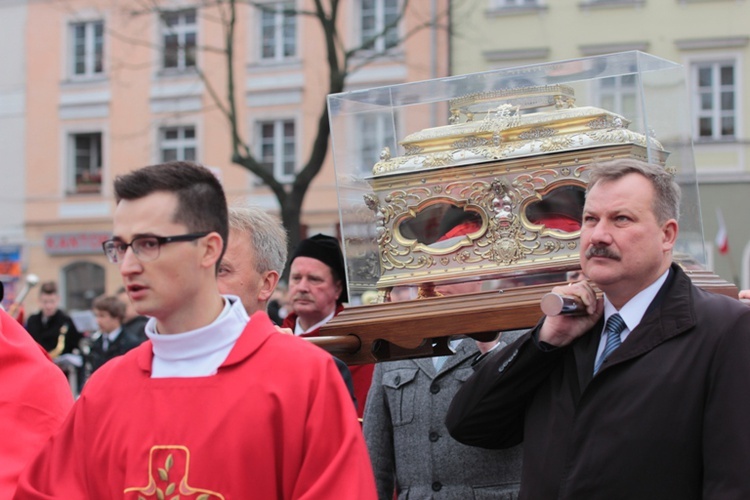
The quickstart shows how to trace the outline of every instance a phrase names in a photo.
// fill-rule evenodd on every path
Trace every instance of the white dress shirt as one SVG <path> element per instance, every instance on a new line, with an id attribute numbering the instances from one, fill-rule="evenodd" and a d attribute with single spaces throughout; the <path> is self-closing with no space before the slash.
<path id="1" fill-rule="evenodd" d="M 618 312 L 626 325 L 624 330 L 620 333 L 620 339 L 623 343 L 632 331 L 636 328 L 642 319 L 646 311 L 668 276 L 669 270 L 668 268 L 656 281 L 630 299 L 619 311 L 614 307 L 605 294 L 604 299 L 604 322 L 605 328 L 608 318 Z M 595 367 L 604 350 L 606 343 L 606 337 L 603 327 L 595 361 Z"/>

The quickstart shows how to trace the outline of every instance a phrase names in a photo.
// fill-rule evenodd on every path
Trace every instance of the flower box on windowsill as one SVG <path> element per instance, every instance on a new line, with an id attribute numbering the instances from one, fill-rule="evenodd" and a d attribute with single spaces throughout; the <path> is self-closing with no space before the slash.
<path id="1" fill-rule="evenodd" d="M 101 193 L 101 183 L 92 183 L 90 184 L 77 184 L 71 194 L 97 194 Z"/>

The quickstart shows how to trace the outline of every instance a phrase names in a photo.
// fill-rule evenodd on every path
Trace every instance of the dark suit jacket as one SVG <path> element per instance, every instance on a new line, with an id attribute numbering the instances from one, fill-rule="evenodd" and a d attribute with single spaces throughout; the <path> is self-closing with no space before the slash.
<path id="1" fill-rule="evenodd" d="M 703 498 L 750 499 L 750 397 L 750 308 L 734 299 L 697 289 L 678 266 L 673 265 L 668 279 L 640 323 L 595 376 L 591 376 L 602 323 L 567 347 L 544 352 L 534 341 L 539 326 L 485 365 L 463 386 L 452 403 L 446 423 L 452 436 L 467 444 L 496 448 L 525 443 L 521 499 L 699 499 Z"/>
<path id="2" fill-rule="evenodd" d="M 143 340 L 137 336 L 123 329 L 114 341 L 109 344 L 106 350 L 104 349 L 103 338 L 100 334 L 92 343 L 89 352 L 86 358 L 90 371 L 89 375 L 101 367 L 104 363 L 117 356 L 124 354 L 133 348 L 141 344 Z"/>
<path id="3" fill-rule="evenodd" d="M 127 333 L 130 338 L 139 340 L 141 342 L 147 340 L 145 332 L 145 327 L 147 323 L 149 318 L 145 316 L 137 316 L 122 324 L 123 333 Z"/>
<path id="4" fill-rule="evenodd" d="M 70 353 L 77 347 L 82 337 L 76 328 L 69 316 L 59 309 L 50 317 L 46 323 L 42 323 L 42 313 L 39 312 L 30 316 L 27 321 L 26 328 L 33 338 L 48 352 L 53 351 L 57 345 L 59 334 L 65 333 L 65 346 L 62 353 Z"/>

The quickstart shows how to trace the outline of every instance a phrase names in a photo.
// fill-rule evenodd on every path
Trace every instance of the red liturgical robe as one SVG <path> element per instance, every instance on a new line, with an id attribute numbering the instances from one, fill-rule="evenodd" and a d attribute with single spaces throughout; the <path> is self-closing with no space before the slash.
<path id="1" fill-rule="evenodd" d="M 124 498 L 129 500 L 169 498 L 215 500 L 220 499 L 376 499 L 371 465 L 351 400 L 330 355 L 300 339 L 278 333 L 264 312 L 254 315 L 223 364 L 214 376 L 185 378 L 151 378 L 152 349 L 149 341 L 106 364 L 91 377 L 60 434 L 54 438 L 22 477 L 16 499 L 85 499 Z"/>
<path id="2" fill-rule="evenodd" d="M 0 428 L 2 432 L 0 439 L 0 498 L 9 499 L 15 490 L 19 475 L 26 465 L 37 455 L 51 435 L 58 430 L 73 404 L 72 391 L 62 371 L 52 363 L 48 356 L 16 320 L 12 318 L 4 311 L 0 310 Z"/>
<path id="3" fill-rule="evenodd" d="M 358 415 L 361 419 L 363 416 L 368 392 L 372 382 L 372 378 L 374 371 L 374 364 L 366 364 L 362 365 L 348 366 L 352 376 L 352 380 L 354 388 L 354 394 L 357 399 Z M 292 313 L 285 318 L 281 326 L 285 328 L 295 329 L 297 318 L 296 314 Z M 316 329 L 300 335 L 300 337 L 315 337 L 320 336 L 320 328 Z M 338 315 L 345 308 L 341 305 L 338 305 L 334 315 Z"/>

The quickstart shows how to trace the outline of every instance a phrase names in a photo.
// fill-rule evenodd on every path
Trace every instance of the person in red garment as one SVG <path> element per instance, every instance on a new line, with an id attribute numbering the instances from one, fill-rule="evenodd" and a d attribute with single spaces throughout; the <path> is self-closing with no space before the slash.
<path id="1" fill-rule="evenodd" d="M 318 234 L 300 242 L 293 254 L 290 270 L 288 299 L 293 312 L 284 319 L 281 327 L 293 329 L 295 335 L 306 337 L 314 337 L 320 335 L 319 329 L 344 309 L 343 304 L 349 300 L 345 279 L 344 259 L 338 241 L 334 237 Z M 350 366 L 358 409 L 358 415 L 362 419 L 374 368 L 373 364 Z"/>
<path id="2" fill-rule="evenodd" d="M 52 434 L 58 430 L 73 404 L 72 392 L 64 375 L 43 350 L 17 321 L 0 308 L 0 427 L 3 431 L 3 436 L 0 440 L 0 498 L 10 498 L 16 489 L 19 476 L 26 465 L 35 457 Z M 0 302 L 3 294 L 3 287 L 0 281 Z"/>
<path id="3" fill-rule="evenodd" d="M 274 292 L 287 260 L 287 236 L 284 227 L 269 214 L 257 207 L 243 206 L 229 206 L 229 240 L 217 274 L 217 284 L 221 293 L 239 296 L 249 317 L 259 310 L 267 312 L 268 301 Z M 350 370 L 344 362 L 334 357 L 335 362 L 355 406 L 357 405 Z M 292 333 L 289 328 L 281 333 Z"/>
<path id="4" fill-rule="evenodd" d="M 138 313 L 152 317 L 146 325 L 147 342 L 106 364 L 92 375 L 62 428 L 21 477 L 15 499 L 62 499 L 66 500 L 120 498 L 128 500 L 175 498 L 201 500 L 233 499 L 376 498 L 372 469 L 356 414 L 334 362 L 326 352 L 294 336 L 278 333 L 265 312 L 258 312 L 249 319 L 239 297 L 219 294 L 215 278 L 228 232 L 226 199 L 218 179 L 207 169 L 188 162 L 171 162 L 139 169 L 116 179 L 113 237 L 102 245 L 109 260 L 117 265 L 127 291 Z"/>

